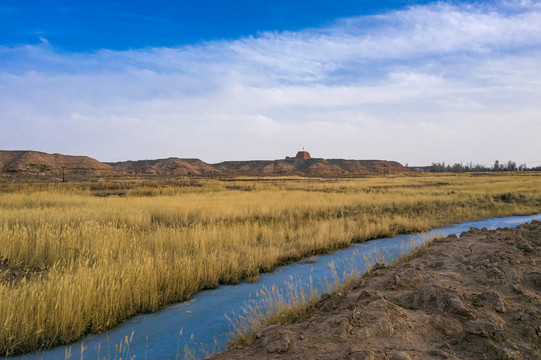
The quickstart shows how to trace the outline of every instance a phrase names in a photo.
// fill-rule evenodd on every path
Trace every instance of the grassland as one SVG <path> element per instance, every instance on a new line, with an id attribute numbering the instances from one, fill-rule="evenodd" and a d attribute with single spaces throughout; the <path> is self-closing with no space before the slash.
<path id="1" fill-rule="evenodd" d="M 499 176 L 435 175 L 333 180 L 305 179 L 238 179 L 234 181 L 200 180 L 171 180 L 158 182 L 120 179 L 77 184 L 21 184 L 0 182 L 0 259 L 6 269 L 0 282 L 0 354 L 9 355 L 74 341 L 86 333 L 103 331 L 138 313 L 155 311 L 167 304 L 187 299 L 200 290 L 214 287 L 221 283 L 234 283 L 244 278 L 256 278 L 259 273 L 303 257 L 347 246 L 351 243 L 401 233 L 417 232 L 459 221 L 497 216 L 522 215 L 541 212 L 541 175 L 517 173 Z M 6 273 L 18 269 L 24 276 L 7 281 Z"/>

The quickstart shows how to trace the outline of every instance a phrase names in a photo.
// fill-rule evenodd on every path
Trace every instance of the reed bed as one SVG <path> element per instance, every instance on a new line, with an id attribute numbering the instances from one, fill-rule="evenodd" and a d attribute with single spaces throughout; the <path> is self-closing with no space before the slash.
<path id="1" fill-rule="evenodd" d="M 0 199 L 0 258 L 5 270 L 0 276 L 0 355 L 21 353 L 71 342 L 90 332 L 101 332 L 138 313 L 155 311 L 170 303 L 186 300 L 199 291 L 225 283 L 232 284 L 300 258 L 337 249 L 368 239 L 422 231 L 460 221 L 498 216 L 523 215 L 541 212 L 541 176 L 529 174 L 475 177 L 466 174 L 331 180 L 313 179 L 239 179 L 235 181 L 200 180 L 169 180 L 164 183 L 110 179 L 84 184 L 4 184 Z M 6 281 L 6 273 L 19 268 L 26 275 L 14 281 Z"/>

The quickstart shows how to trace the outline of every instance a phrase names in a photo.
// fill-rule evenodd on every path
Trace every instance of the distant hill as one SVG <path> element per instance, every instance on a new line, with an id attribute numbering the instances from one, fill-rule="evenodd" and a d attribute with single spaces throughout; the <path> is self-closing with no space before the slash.
<path id="1" fill-rule="evenodd" d="M 212 165 L 223 174 L 230 175 L 267 176 L 284 176 L 288 175 L 313 176 L 361 176 L 375 173 L 382 174 L 406 172 L 410 171 L 398 163 L 393 161 L 373 160 L 360 160 L 326 159 L 313 158 L 307 159 L 288 158 L 284 160 L 264 161 L 229 161 Z"/>
<path id="2" fill-rule="evenodd" d="M 173 175 L 188 176 L 192 175 L 203 176 L 216 175 L 221 173 L 219 171 L 210 165 L 198 159 L 182 159 L 174 157 L 164 159 L 128 161 L 112 163 L 106 163 L 118 172 L 125 173 L 133 173 L 155 175 Z"/>
<path id="3" fill-rule="evenodd" d="M 105 174 L 115 172 L 109 165 L 102 163 L 95 159 L 85 156 L 76 156 L 57 154 L 51 154 L 35 151 L 0 151 L 0 172 L 7 173 L 22 173 L 29 174 L 34 173 L 61 174 L 63 170 L 70 172 Z"/>
<path id="4" fill-rule="evenodd" d="M 34 151 L 0 151 L 0 173 L 23 174 L 60 174 L 64 171 L 68 173 L 87 174 L 113 174 L 124 175 L 129 174 L 179 176 L 197 176 L 204 177 L 227 176 L 318 176 L 326 177 L 361 176 L 372 174 L 385 174 L 409 172 L 409 170 L 397 162 L 380 160 L 354 160 L 311 158 L 309 153 L 304 151 L 298 153 L 296 157 L 288 157 L 278 160 L 228 161 L 215 164 L 209 164 L 197 159 L 185 159 L 174 157 L 163 159 L 128 161 L 104 163 L 86 156 L 74 156 L 58 154 L 50 154 Z"/>

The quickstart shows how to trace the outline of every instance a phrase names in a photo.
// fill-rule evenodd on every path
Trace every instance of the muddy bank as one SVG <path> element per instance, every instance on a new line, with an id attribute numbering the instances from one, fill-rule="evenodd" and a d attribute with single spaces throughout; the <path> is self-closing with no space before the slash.
<path id="1" fill-rule="evenodd" d="M 541 221 L 534 222 L 511 229 L 472 229 L 457 238 L 453 234 L 420 251 L 418 258 L 388 267 L 378 266 L 346 290 L 323 296 L 317 304 L 308 310 L 307 317 L 292 324 L 271 326 L 263 329 L 254 344 L 247 348 L 235 349 L 213 356 L 212 359 L 250 359 L 254 358 L 307 359 L 541 359 Z"/>

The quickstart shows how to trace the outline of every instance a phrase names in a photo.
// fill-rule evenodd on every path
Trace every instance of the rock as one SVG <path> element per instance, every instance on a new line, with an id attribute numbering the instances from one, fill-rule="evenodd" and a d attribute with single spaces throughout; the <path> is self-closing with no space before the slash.
<path id="1" fill-rule="evenodd" d="M 493 279 L 503 279 L 505 278 L 505 274 L 499 269 L 495 267 L 493 267 L 488 270 L 487 273 L 487 277 Z"/>
<path id="2" fill-rule="evenodd" d="M 525 314 L 521 311 L 519 310 L 518 312 L 513 315 L 513 320 L 519 322 L 523 322 L 527 320 L 527 318 Z"/>
<path id="3" fill-rule="evenodd" d="M 485 291 L 482 295 L 482 298 L 488 306 L 492 307 L 496 311 L 501 313 L 505 312 L 505 307 L 502 296 L 497 292 L 493 290 L 487 290 L 489 291 Z"/>
<path id="4" fill-rule="evenodd" d="M 497 322 L 489 319 L 481 319 L 475 320 L 469 322 L 466 332 L 469 334 L 475 335 L 484 338 L 501 341 L 506 338 L 505 332 L 503 330 L 503 324 Z"/>
<path id="5" fill-rule="evenodd" d="M 534 290 L 539 291 L 541 291 L 541 273 L 539 272 L 531 272 L 525 274 L 523 284 Z"/>
<path id="6" fill-rule="evenodd" d="M 475 227 L 470 227 L 470 230 L 469 228 L 468 233 L 473 234 L 482 234 L 483 232 L 484 231 L 480 229 Z"/>
<path id="7" fill-rule="evenodd" d="M 450 354 L 445 351 L 441 350 L 432 350 L 428 352 L 428 356 L 429 355 L 433 357 L 444 359 L 450 359 L 454 360 L 456 359 L 458 360 L 458 358 L 453 355 Z"/>
<path id="8" fill-rule="evenodd" d="M 292 338 L 292 333 L 288 330 L 281 329 L 278 325 L 274 325 L 263 329 L 258 333 L 258 337 L 261 338 L 262 343 L 264 347 L 268 353 L 284 353 L 289 350 Z"/>
<path id="9" fill-rule="evenodd" d="M 463 303 L 459 298 L 452 296 L 454 297 L 450 297 L 448 301 L 449 301 L 450 309 L 456 313 L 460 315 L 469 317 L 473 317 L 471 312 Z"/>
<path id="10" fill-rule="evenodd" d="M 395 351 L 390 354 L 389 357 L 390 360 L 411 360 L 411 358 L 406 352 L 402 351 Z"/>
<path id="11" fill-rule="evenodd" d="M 358 338 L 371 338 L 369 337 L 387 338 L 393 336 L 395 333 L 395 329 L 393 325 L 389 319 L 385 317 L 381 317 L 373 322 L 372 324 L 365 326 L 361 327 L 357 334 Z"/>
<path id="12" fill-rule="evenodd" d="M 526 252 L 533 252 L 536 250 L 530 244 L 526 242 L 521 242 L 523 243 L 519 243 L 517 246 L 521 251 Z"/>
<path id="13" fill-rule="evenodd" d="M 523 295 L 525 294 L 525 292 L 523 288 L 519 285 L 518 285 L 512 284 L 514 285 L 511 285 L 513 291 L 518 294 Z"/>
<path id="14" fill-rule="evenodd" d="M 347 360 L 376 360 L 376 355 L 373 351 L 369 350 L 359 350 L 355 351 L 351 351 L 347 358 Z"/>

